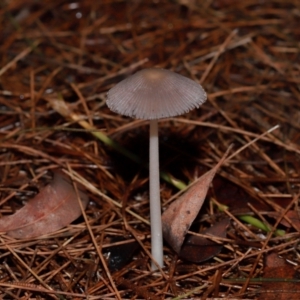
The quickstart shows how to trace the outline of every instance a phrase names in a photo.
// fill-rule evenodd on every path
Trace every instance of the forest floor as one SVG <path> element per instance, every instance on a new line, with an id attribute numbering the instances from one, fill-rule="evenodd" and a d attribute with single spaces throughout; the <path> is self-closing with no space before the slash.
<path id="1" fill-rule="evenodd" d="M 190 0 L 127 1 L 3 0 L 0 5 L 0 212 L 0 299 L 7 299 L 296 299 L 300 299 L 299 276 L 300 256 L 299 252 L 300 220 L 299 196 L 300 178 L 300 3 L 294 0 L 248 1 L 219 0 L 205 1 Z M 201 84 L 207 93 L 208 99 L 201 107 L 181 116 L 159 120 L 160 166 L 165 175 L 161 180 L 162 210 L 166 210 L 182 191 L 218 162 L 232 144 L 229 157 L 220 167 L 211 184 L 204 203 L 188 233 L 204 233 L 226 218 L 229 222 L 216 235 L 214 243 L 192 245 L 186 255 L 177 255 L 168 243 L 164 242 L 164 268 L 151 271 L 149 211 L 148 148 L 149 121 L 120 116 L 110 111 L 106 104 L 106 93 L 117 83 L 139 70 L 150 67 L 165 68 L 190 78 Z M 65 177 L 73 179 L 65 186 L 61 185 Z M 128 157 L 127 152 L 133 154 L 133 160 Z"/>

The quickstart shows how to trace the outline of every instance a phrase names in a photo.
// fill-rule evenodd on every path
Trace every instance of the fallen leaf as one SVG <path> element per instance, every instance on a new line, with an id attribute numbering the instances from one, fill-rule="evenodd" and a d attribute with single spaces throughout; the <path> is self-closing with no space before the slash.
<path id="1" fill-rule="evenodd" d="M 293 226 L 296 230 L 300 231 L 300 219 L 299 214 L 297 211 L 293 210 L 288 210 L 290 211 L 286 212 L 286 217 L 288 217 L 291 222 L 291 223 L 286 220 L 287 219 L 282 218 L 280 222 L 283 226 L 290 228 Z M 281 216 L 281 213 L 275 212 L 271 212 L 267 215 L 276 219 Z"/>
<path id="2" fill-rule="evenodd" d="M 213 183 L 213 194 L 218 200 L 218 202 L 229 207 L 231 212 L 242 213 L 248 214 L 250 211 L 248 204 L 249 202 L 258 211 L 270 211 L 273 207 L 265 202 L 258 199 L 254 196 L 250 195 L 243 187 L 231 182 L 223 177 L 215 176 Z M 277 205 L 284 209 L 290 204 L 293 198 L 283 197 L 277 197 L 273 199 L 272 198 L 272 202 Z M 255 177 L 257 181 L 262 183 L 267 182 L 265 177 Z"/>
<path id="3" fill-rule="evenodd" d="M 264 270 L 263 283 L 261 288 L 259 294 L 258 300 L 296 300 L 300 299 L 300 293 L 299 274 L 292 265 L 287 263 L 284 259 L 279 257 L 276 253 L 270 253 L 266 258 L 265 266 Z"/>
<path id="4" fill-rule="evenodd" d="M 60 172 L 55 172 L 52 182 L 43 188 L 34 198 L 30 200 L 20 209 L 14 214 L 0 219 L 0 232 L 7 232 L 7 235 L 18 239 L 23 238 L 30 238 L 39 236 L 50 233 L 65 227 L 81 215 L 81 210 L 77 199 L 77 195 L 70 180 Z M 79 195 L 84 208 L 85 208 L 88 202 L 88 196 L 79 190 Z"/>
<path id="5" fill-rule="evenodd" d="M 163 213 L 162 218 L 163 236 L 176 253 L 180 254 L 180 250 L 185 238 L 186 234 L 201 208 L 206 197 L 207 192 L 216 172 L 221 165 L 224 161 L 227 155 L 228 151 L 227 151 L 215 167 L 201 176 L 198 180 L 198 182 L 191 187 L 168 207 Z"/>
<path id="6" fill-rule="evenodd" d="M 196 263 L 200 263 L 205 261 L 219 254 L 223 247 L 223 244 L 216 243 L 210 239 L 204 237 L 193 235 L 188 235 L 183 244 L 180 251 L 179 256 L 184 259 L 188 261 Z M 225 218 L 204 231 L 200 233 L 206 235 L 224 238 L 226 237 L 226 233 L 230 220 L 227 218 Z"/>

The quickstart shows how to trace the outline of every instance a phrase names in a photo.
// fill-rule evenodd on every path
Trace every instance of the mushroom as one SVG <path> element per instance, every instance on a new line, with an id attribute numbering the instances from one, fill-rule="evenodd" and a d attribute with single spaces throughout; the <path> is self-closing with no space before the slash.
<path id="1" fill-rule="evenodd" d="M 200 85 L 192 80 L 168 70 L 155 68 L 151 68 L 142 70 L 120 82 L 107 92 L 107 105 L 113 111 L 122 115 L 142 119 L 150 120 L 149 174 L 150 202 L 151 245 L 151 249 L 152 257 L 161 268 L 163 265 L 163 243 L 161 217 L 159 173 L 158 131 L 158 119 L 176 116 L 187 112 L 201 105 L 206 99 L 206 93 Z M 156 265 L 152 261 L 152 269 L 156 270 Z"/>

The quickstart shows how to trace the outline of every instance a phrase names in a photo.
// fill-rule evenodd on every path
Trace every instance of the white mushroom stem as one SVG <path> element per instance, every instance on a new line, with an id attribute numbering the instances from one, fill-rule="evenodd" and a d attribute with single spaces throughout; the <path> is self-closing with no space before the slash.
<path id="1" fill-rule="evenodd" d="M 151 252 L 153 257 L 158 264 L 162 267 L 163 265 L 163 241 L 162 232 L 161 211 L 160 190 L 159 161 L 158 128 L 158 122 L 155 118 L 155 120 L 150 120 L 150 131 L 149 164 L 149 168 L 150 202 L 150 213 L 151 235 Z M 157 269 L 156 265 L 152 262 L 152 271 Z"/>

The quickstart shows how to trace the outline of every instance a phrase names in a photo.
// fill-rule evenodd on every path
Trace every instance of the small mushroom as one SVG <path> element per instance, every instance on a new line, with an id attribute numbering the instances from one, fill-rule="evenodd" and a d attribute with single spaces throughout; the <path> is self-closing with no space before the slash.
<path id="1" fill-rule="evenodd" d="M 161 216 L 159 173 L 158 131 L 158 123 L 157 119 L 171 117 L 183 114 L 201 105 L 206 99 L 206 93 L 200 85 L 192 80 L 171 71 L 163 69 L 150 68 L 142 70 L 115 85 L 107 94 L 107 105 L 114 112 L 134 118 L 150 120 L 150 146 L 149 169 L 150 199 L 151 246 L 152 255 L 159 266 L 163 267 L 163 244 Z M 156 265 L 152 263 L 152 269 L 156 269 Z"/>

